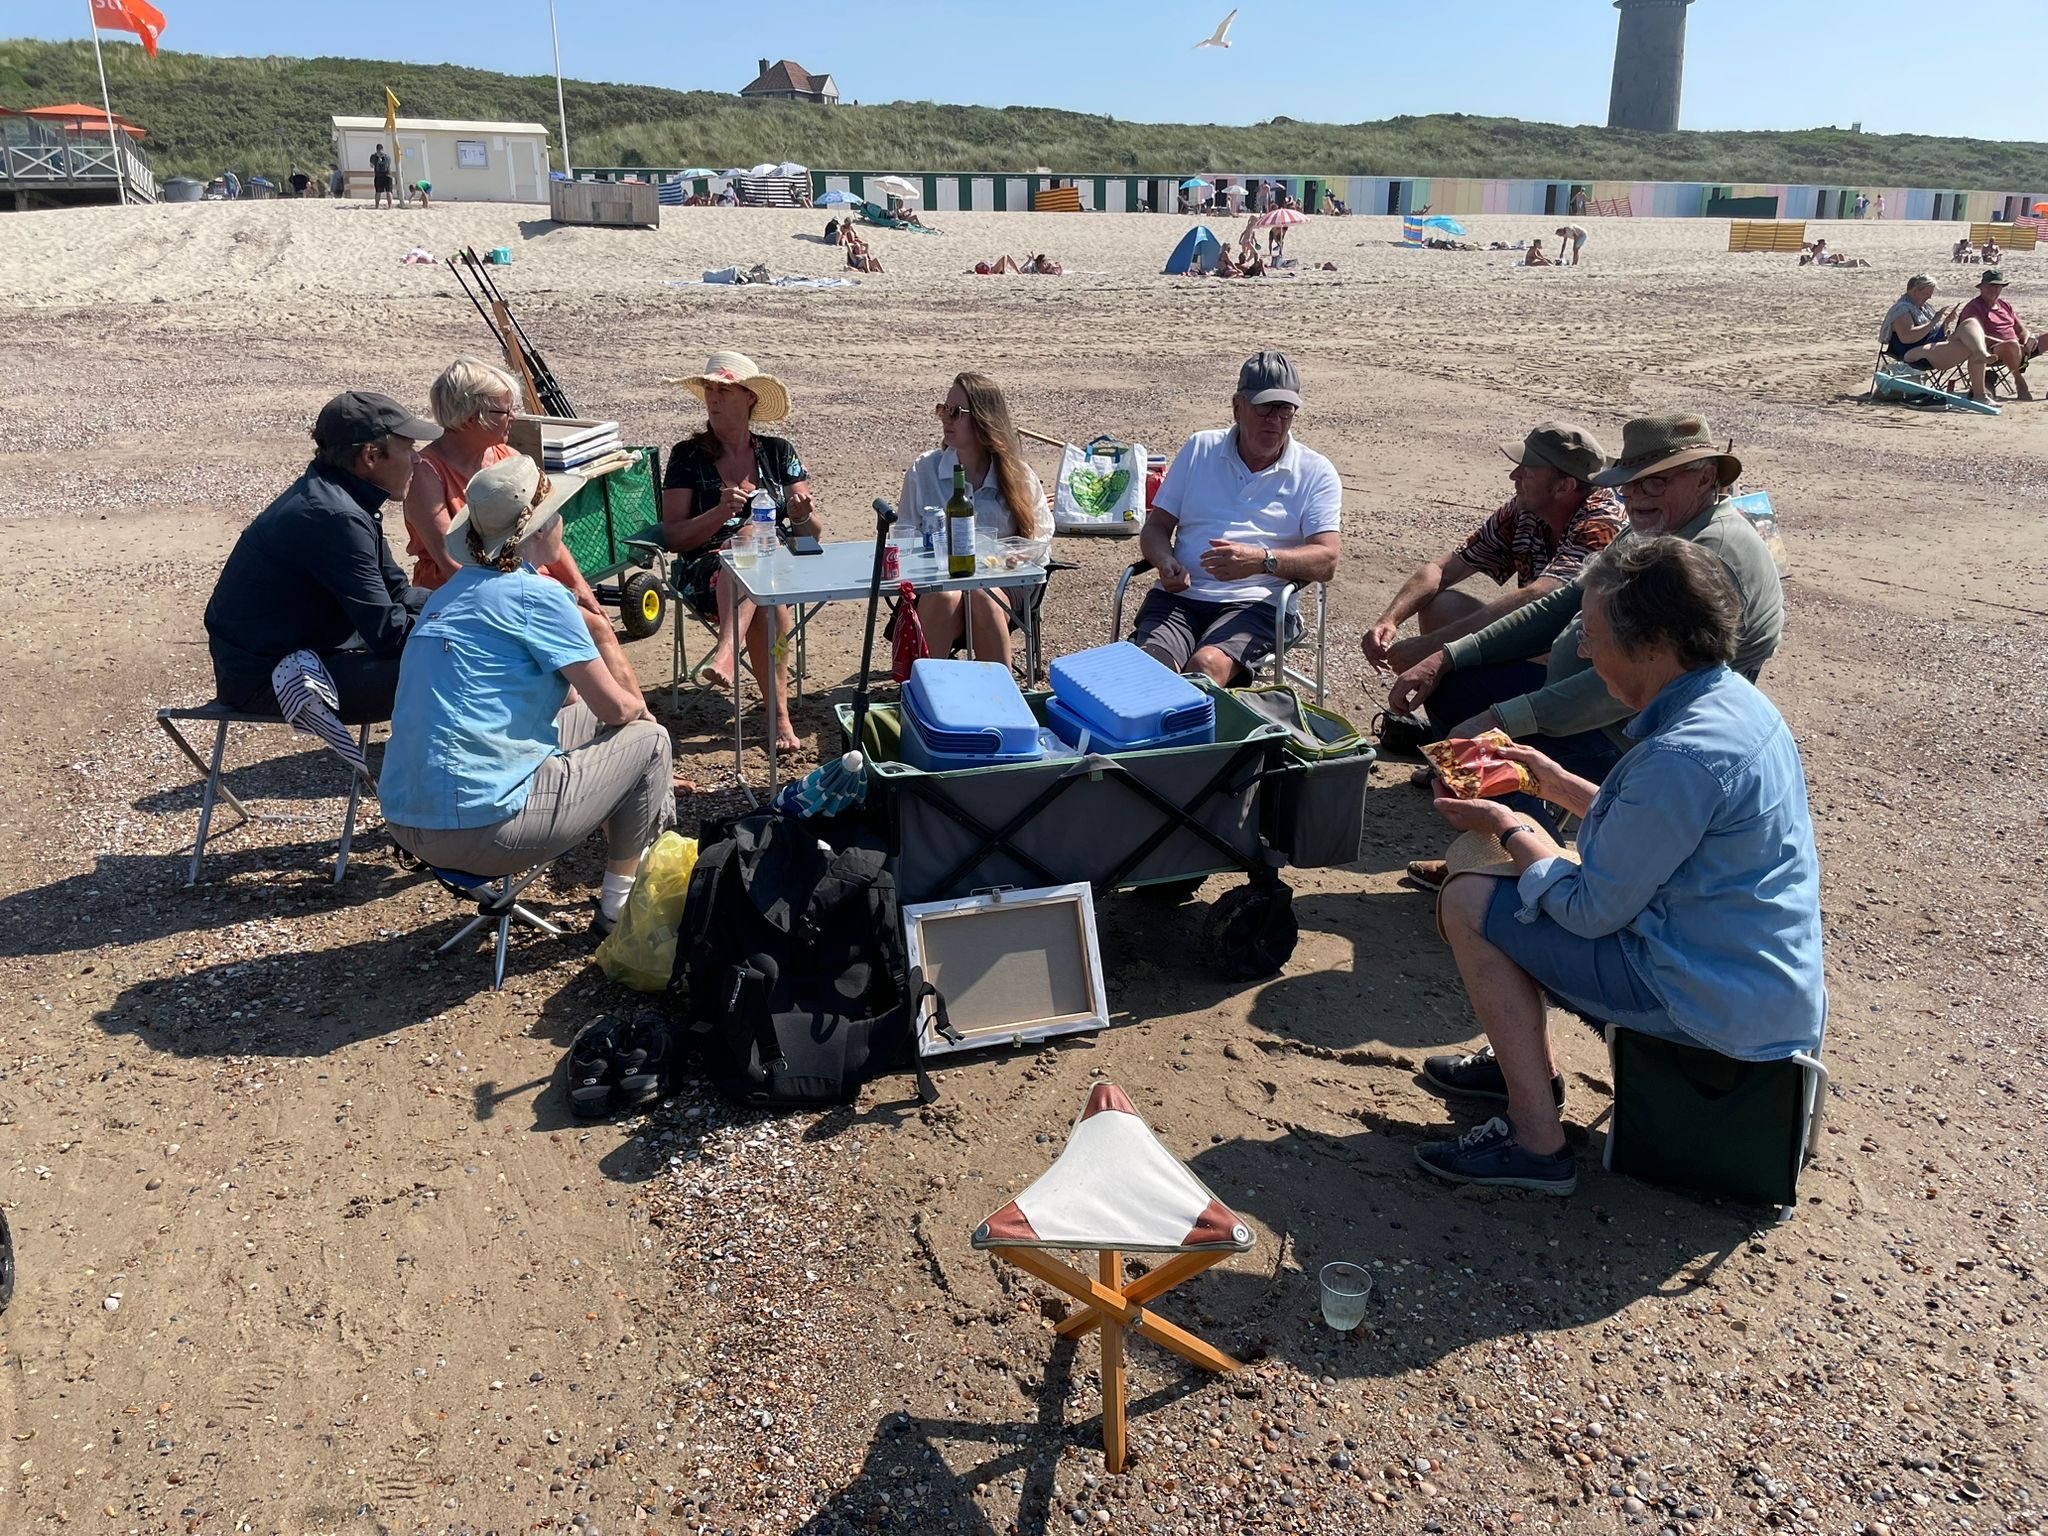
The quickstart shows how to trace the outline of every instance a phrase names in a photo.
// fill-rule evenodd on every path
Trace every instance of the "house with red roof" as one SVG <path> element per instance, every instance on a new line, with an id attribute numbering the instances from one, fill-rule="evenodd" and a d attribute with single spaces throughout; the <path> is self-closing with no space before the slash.
<path id="1" fill-rule="evenodd" d="M 759 72 L 755 80 L 740 90 L 741 97 L 753 99 L 783 99 L 833 105 L 839 104 L 840 94 L 830 73 L 812 73 L 793 61 L 785 59 L 772 63 L 763 57 L 759 62 Z"/>

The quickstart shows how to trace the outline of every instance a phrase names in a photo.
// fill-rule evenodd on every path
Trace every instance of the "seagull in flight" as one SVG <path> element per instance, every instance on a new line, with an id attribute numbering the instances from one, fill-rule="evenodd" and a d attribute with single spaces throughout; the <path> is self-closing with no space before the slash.
<path id="1" fill-rule="evenodd" d="M 1226 37 L 1239 11 L 1234 7 L 1217 27 L 1211 36 L 1194 45 L 1196 50 L 1213 47 L 1229 49 L 1232 45 Z"/>

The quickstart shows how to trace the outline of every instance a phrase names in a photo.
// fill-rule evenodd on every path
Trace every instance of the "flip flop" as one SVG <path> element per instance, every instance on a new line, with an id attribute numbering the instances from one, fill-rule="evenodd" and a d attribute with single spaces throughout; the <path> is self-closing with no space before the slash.
<path id="1" fill-rule="evenodd" d="M 616 1088 L 615 1060 L 620 1042 L 621 1022 L 607 1015 L 599 1018 L 578 1036 L 568 1055 L 569 1102 L 572 1113 L 580 1118 L 595 1119 L 604 1117 L 612 1111 Z"/>

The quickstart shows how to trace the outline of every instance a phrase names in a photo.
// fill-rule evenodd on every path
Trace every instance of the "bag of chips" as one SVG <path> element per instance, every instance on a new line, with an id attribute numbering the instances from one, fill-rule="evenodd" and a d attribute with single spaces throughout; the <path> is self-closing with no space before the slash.
<path id="1" fill-rule="evenodd" d="M 1536 781 L 1524 766 L 1500 755 L 1499 748 L 1512 743 L 1507 733 L 1492 729 L 1472 739 L 1453 738 L 1422 745 L 1422 751 L 1452 794 L 1460 799 L 1492 798 L 1516 792 L 1536 793 Z"/>

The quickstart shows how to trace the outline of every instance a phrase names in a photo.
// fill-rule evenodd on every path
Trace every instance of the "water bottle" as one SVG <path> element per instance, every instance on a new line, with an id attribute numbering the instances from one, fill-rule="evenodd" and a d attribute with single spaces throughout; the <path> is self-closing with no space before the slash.
<path id="1" fill-rule="evenodd" d="M 754 493 L 754 516 L 748 519 L 748 539 L 754 543 L 754 559 L 767 559 L 774 551 L 774 498 L 763 488 Z"/>

